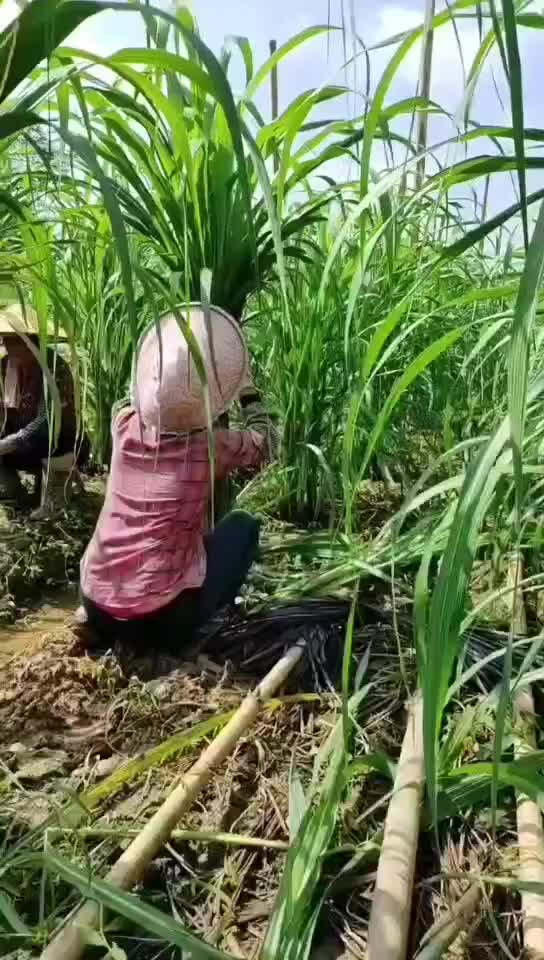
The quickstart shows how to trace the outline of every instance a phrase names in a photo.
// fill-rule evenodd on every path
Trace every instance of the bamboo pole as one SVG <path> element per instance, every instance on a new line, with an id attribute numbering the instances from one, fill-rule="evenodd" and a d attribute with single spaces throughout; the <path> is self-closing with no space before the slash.
<path id="1" fill-rule="evenodd" d="M 544 835 L 540 808 L 531 798 L 519 791 L 516 795 L 519 862 L 518 873 L 520 881 L 544 883 Z M 522 907 L 524 946 L 527 960 L 544 960 L 544 898 L 541 894 L 524 892 L 521 897 Z M 514 724 L 520 736 L 516 751 L 517 757 L 536 748 L 534 700 L 530 686 L 516 691 L 514 698 Z M 508 567 L 508 585 L 511 589 L 512 629 L 515 635 L 525 635 L 527 631 L 526 612 L 521 584 L 523 577 L 522 555 L 515 552 Z"/>
<path id="2" fill-rule="evenodd" d="M 376 883 L 369 922 L 367 960 L 402 960 L 406 954 L 411 909 L 412 891 L 420 822 L 420 811 L 424 782 L 423 727 L 423 701 L 420 691 L 408 706 L 408 716 L 395 783 L 385 822 L 382 849 L 378 863 Z"/>
<path id="3" fill-rule="evenodd" d="M 142 877 L 145 869 L 171 835 L 180 818 L 209 780 L 214 769 L 227 758 L 238 741 L 257 717 L 264 703 L 283 683 L 304 652 L 305 643 L 301 642 L 289 649 L 255 689 L 245 697 L 237 711 L 226 726 L 205 750 L 137 836 L 119 858 L 106 876 L 106 881 L 123 890 L 130 890 Z M 42 960 L 78 960 L 86 946 L 88 931 L 96 928 L 100 919 L 100 906 L 93 901 L 86 901 L 75 913 L 41 954 Z"/>

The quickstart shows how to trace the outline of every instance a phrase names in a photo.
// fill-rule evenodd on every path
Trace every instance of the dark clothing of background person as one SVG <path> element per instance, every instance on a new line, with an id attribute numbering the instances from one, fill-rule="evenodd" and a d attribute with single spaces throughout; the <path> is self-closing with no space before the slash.
<path id="1" fill-rule="evenodd" d="M 73 451 L 77 451 L 79 463 L 83 462 L 87 453 L 87 443 L 78 439 L 77 420 L 75 406 L 73 377 L 66 361 L 52 350 L 47 350 L 47 363 L 59 391 L 61 407 L 61 426 L 55 444 L 51 435 L 43 371 L 37 360 L 28 352 L 31 358 L 28 362 L 13 364 L 8 354 L 0 360 L 0 464 L 6 470 L 35 472 L 40 468 L 42 460 L 50 456 L 61 456 Z M 18 382 L 14 389 L 13 377 L 17 378 Z M 15 388 L 16 398 L 12 395 Z"/>

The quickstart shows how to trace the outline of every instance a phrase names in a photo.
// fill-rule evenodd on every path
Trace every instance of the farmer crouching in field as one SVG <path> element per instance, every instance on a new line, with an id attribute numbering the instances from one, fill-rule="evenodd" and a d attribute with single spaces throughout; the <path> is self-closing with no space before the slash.
<path id="1" fill-rule="evenodd" d="M 53 459 L 74 453 L 73 461 L 81 463 L 85 459 L 86 447 L 78 436 L 72 375 L 66 362 L 52 349 L 47 350 L 47 365 L 57 387 L 60 400 L 61 423 L 58 435 L 50 429 L 49 417 L 53 405 L 47 396 L 49 392 L 39 359 L 38 317 L 31 307 L 12 304 L 0 310 L 0 345 L 3 355 L 0 359 L 0 500 L 18 501 L 23 493 L 19 470 L 36 475 L 41 488 L 42 469 L 47 470 Z M 57 476 L 66 484 L 67 475 L 64 471 Z M 47 491 L 54 494 L 53 477 Z"/>
<path id="2" fill-rule="evenodd" d="M 87 625 L 79 633 L 86 642 L 122 639 L 132 642 L 181 649 L 194 631 L 235 598 L 258 552 L 259 521 L 242 511 L 231 512 L 208 533 L 208 523 L 213 483 L 239 468 L 258 467 L 268 455 L 271 426 L 248 375 L 247 354 L 242 334 L 234 320 L 217 308 L 212 308 L 209 329 L 202 309 L 193 305 L 188 312 L 181 307 L 179 317 L 187 319 L 205 365 L 210 405 L 209 418 L 206 413 L 205 394 L 187 342 L 173 313 L 166 314 L 141 340 L 133 372 L 131 405 L 122 409 L 112 418 L 113 452 L 104 505 L 93 536 L 81 563 L 82 608 L 78 612 L 78 623 Z M 238 398 L 241 403 L 246 429 L 239 431 L 215 428 L 211 438 L 206 428 Z M 208 444 L 213 437 L 213 471 Z"/>

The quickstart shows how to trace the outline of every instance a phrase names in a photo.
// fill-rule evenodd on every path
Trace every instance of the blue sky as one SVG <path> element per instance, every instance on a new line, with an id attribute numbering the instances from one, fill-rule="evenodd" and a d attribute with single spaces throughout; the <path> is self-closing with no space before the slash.
<path id="1" fill-rule="evenodd" d="M 362 112 L 364 81 L 363 61 L 359 60 L 356 70 L 343 70 L 346 43 L 349 56 L 353 49 L 349 31 L 352 5 L 357 32 L 368 46 L 418 25 L 423 19 L 423 0 L 294 0 L 195 0 L 189 5 L 198 20 L 202 38 L 217 52 L 229 34 L 246 36 L 252 45 L 256 64 L 260 64 L 268 55 L 268 43 L 272 37 L 280 44 L 307 26 L 329 22 L 340 25 L 344 8 L 346 23 L 345 35 L 340 31 L 312 40 L 280 64 L 279 75 L 280 110 L 302 90 L 329 82 L 351 85 L 358 93 L 327 106 L 326 115 L 332 118 Z M 124 46 L 136 46 L 144 43 L 143 27 L 137 15 L 109 12 L 88 20 L 71 39 L 72 43 L 104 56 Z M 431 96 L 452 114 L 457 115 L 462 102 L 463 74 L 458 43 L 450 25 L 436 32 Z M 524 86 L 525 125 L 543 127 L 541 85 L 544 31 L 523 29 L 520 33 Z M 510 104 L 499 58 L 496 53 L 490 60 L 475 95 L 472 118 L 480 123 L 510 125 Z M 391 102 L 413 94 L 416 90 L 419 67 L 419 46 L 401 67 L 387 101 Z M 458 21 L 459 40 L 467 70 L 479 46 L 478 25 L 473 17 Z M 512 199 L 511 179 L 506 175 L 496 180 L 492 193 L 492 208 L 499 208 Z M 373 85 L 380 76 L 394 49 L 390 47 L 371 53 Z M 431 117 L 430 138 L 433 142 L 454 134 L 454 125 L 442 119 Z M 17 10 L 15 0 L 3 0 L 0 7 L 0 26 L 4 26 Z M 459 147 L 453 147 L 440 158 L 451 162 L 462 157 Z M 269 110 L 269 89 L 263 87 L 260 106 L 265 112 Z M 473 151 L 478 153 L 493 149 L 488 141 L 482 141 Z M 530 190 L 541 184 L 540 174 L 533 174 L 529 181 Z M 233 86 L 242 85 L 242 71 L 232 73 Z M 437 0 L 438 10 L 443 6 L 443 0 Z M 168 0 L 159 0 L 165 7 Z"/>

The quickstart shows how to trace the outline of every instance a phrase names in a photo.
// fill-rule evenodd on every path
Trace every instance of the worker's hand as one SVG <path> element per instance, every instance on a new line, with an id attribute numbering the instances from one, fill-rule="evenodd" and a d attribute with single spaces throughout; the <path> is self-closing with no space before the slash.
<path id="1" fill-rule="evenodd" d="M 11 434 L 1 439 L 0 440 L 0 458 L 16 451 L 19 443 L 19 434 Z"/>
<path id="2" fill-rule="evenodd" d="M 250 402 L 256 401 L 260 399 L 260 395 L 252 380 L 250 372 L 248 368 L 241 386 L 238 393 L 238 398 L 242 406 Z"/>

